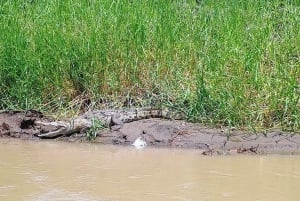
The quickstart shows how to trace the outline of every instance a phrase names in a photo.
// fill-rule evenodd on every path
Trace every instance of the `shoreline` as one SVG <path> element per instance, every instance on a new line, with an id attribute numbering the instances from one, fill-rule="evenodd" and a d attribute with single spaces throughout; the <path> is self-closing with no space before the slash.
<path id="1" fill-rule="evenodd" d="M 230 131 L 230 133 L 218 128 L 209 128 L 196 123 L 190 123 L 180 120 L 170 120 L 155 118 L 150 118 L 131 122 L 124 124 L 124 127 L 118 130 L 113 130 L 105 129 L 98 132 L 96 137 L 92 141 L 88 141 L 85 133 L 80 133 L 68 136 L 61 136 L 52 140 L 72 142 L 92 142 L 101 144 L 124 145 L 130 146 L 138 137 L 142 136 L 147 141 L 147 147 L 181 148 L 188 149 L 196 149 L 201 151 L 203 155 L 227 155 L 244 154 L 248 155 L 273 154 L 300 154 L 300 135 L 297 133 L 291 133 L 280 131 L 271 131 L 268 133 L 259 133 L 255 134 L 237 130 Z M 5 138 L 17 138 L 31 140 L 37 139 L 44 140 L 35 136 L 44 131 L 48 128 L 40 128 L 34 124 L 35 120 L 41 119 L 51 121 L 51 119 L 45 117 L 40 113 L 34 112 L 29 116 L 24 112 L 10 111 L 12 112 L 4 112 L 0 113 L 0 137 Z"/>

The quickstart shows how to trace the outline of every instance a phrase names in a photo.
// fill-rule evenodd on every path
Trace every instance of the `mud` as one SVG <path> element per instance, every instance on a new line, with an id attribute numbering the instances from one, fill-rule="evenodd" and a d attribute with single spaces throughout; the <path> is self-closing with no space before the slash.
<path id="1" fill-rule="evenodd" d="M 280 131 L 271 131 L 267 133 L 258 133 L 254 134 L 236 130 L 225 130 L 221 129 L 204 127 L 203 125 L 189 123 L 184 121 L 174 120 L 154 119 L 149 119 L 141 120 L 125 124 L 124 127 L 117 131 L 113 131 L 105 129 L 98 133 L 96 137 L 93 141 L 97 143 L 106 144 L 127 145 L 131 145 L 137 137 L 143 136 L 146 140 L 148 146 L 155 147 L 189 148 L 196 149 L 200 149 L 204 155 L 248 154 L 300 154 L 300 135 L 296 133 L 288 133 Z M 18 111 L 0 112 L 0 137 L 5 138 L 15 138 L 39 140 L 44 140 L 35 135 L 47 132 L 57 129 L 45 126 L 43 127 L 35 125 L 35 121 L 40 120 L 52 122 L 54 120 L 37 111 L 31 110 L 24 112 Z M 87 142 L 86 133 L 79 133 L 68 136 L 61 136 L 52 140 L 59 140 L 73 142 Z"/>

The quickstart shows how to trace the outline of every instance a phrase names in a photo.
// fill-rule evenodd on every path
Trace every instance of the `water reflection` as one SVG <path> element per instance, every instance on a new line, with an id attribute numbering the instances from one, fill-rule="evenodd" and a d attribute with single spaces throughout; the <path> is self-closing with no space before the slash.
<path id="1" fill-rule="evenodd" d="M 81 192 L 73 193 L 61 190 L 55 189 L 54 189 L 40 195 L 33 196 L 31 196 L 36 198 L 32 198 L 32 201 L 51 201 L 55 200 L 56 201 L 101 201 L 99 200 L 93 199 Z"/>

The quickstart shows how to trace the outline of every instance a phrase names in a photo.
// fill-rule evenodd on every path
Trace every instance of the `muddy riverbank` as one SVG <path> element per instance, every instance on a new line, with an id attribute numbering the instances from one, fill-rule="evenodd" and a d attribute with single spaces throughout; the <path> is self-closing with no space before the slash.
<path id="1" fill-rule="evenodd" d="M 105 144 L 126 145 L 131 145 L 138 137 L 142 136 L 147 141 L 147 146 L 156 147 L 189 148 L 196 149 L 200 149 L 204 155 L 244 154 L 268 154 L 272 153 L 285 154 L 300 154 L 300 135 L 296 133 L 290 133 L 279 131 L 272 131 L 265 133 L 260 133 L 254 134 L 236 130 L 229 130 L 218 128 L 210 128 L 197 124 L 188 123 L 184 121 L 174 120 L 169 120 L 153 118 L 126 123 L 122 129 L 114 131 L 106 129 L 98 133 L 93 141 L 99 143 Z M 53 126 L 37 126 L 34 122 L 40 120 L 52 122 L 54 120 L 44 116 L 42 113 L 35 111 L 20 112 L 16 111 L 0 112 L 0 137 L 7 138 L 14 138 L 38 140 L 43 140 L 36 135 L 47 132 L 54 130 Z M 68 136 L 61 136 L 52 140 L 59 140 L 73 142 L 87 142 L 85 133 L 78 133 Z"/>

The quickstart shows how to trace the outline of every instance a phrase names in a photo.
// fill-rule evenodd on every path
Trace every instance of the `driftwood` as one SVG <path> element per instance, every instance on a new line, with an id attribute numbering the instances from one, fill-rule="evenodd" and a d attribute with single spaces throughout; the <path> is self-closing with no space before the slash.
<path id="1" fill-rule="evenodd" d="M 50 122 L 37 121 L 34 123 L 38 126 L 52 126 L 56 128 L 56 130 L 44 133 L 39 134 L 36 136 L 43 138 L 54 138 L 59 136 L 72 135 L 72 134 L 82 132 L 87 130 L 94 126 L 94 122 L 99 122 L 103 125 L 105 125 L 113 130 L 117 130 L 123 127 L 124 123 L 126 123 L 143 119 L 154 118 L 178 119 L 182 119 L 184 115 L 177 113 L 176 115 L 168 110 L 164 110 L 148 108 L 140 108 L 138 109 L 111 110 L 101 110 L 90 112 L 85 113 L 82 115 L 75 118 L 64 121 Z"/>

